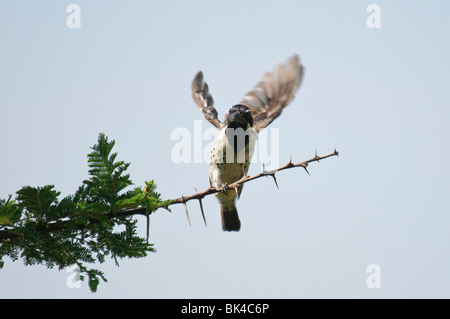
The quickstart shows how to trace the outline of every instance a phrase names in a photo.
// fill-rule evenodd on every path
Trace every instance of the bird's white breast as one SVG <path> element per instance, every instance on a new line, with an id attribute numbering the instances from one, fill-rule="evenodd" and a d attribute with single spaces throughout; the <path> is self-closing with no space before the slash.
<path id="1" fill-rule="evenodd" d="M 231 151 L 234 156 L 234 146 L 230 142 L 226 135 L 226 128 L 222 128 L 219 133 L 215 144 L 211 154 L 210 175 L 210 182 L 212 187 L 219 188 L 226 184 L 230 184 L 238 180 L 247 174 L 254 151 L 256 141 L 257 133 L 251 128 L 246 131 L 249 137 L 247 146 L 241 148 L 236 155 L 236 158 L 233 156 L 228 156 L 228 162 L 226 154 L 230 154 Z M 230 160 L 231 157 L 234 160 Z"/>

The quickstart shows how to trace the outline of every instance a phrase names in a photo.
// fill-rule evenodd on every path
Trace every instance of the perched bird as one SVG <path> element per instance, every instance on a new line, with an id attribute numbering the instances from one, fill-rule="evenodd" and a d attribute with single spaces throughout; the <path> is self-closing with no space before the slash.
<path id="1" fill-rule="evenodd" d="M 227 185 L 237 181 L 247 174 L 254 149 L 257 135 L 261 129 L 266 127 L 281 114 L 282 110 L 292 101 L 301 82 L 303 73 L 303 67 L 300 63 L 298 55 L 294 55 L 287 62 L 276 67 L 274 71 L 266 73 L 255 87 L 245 95 L 240 103 L 231 107 L 223 123 L 218 118 L 218 113 L 214 106 L 214 101 L 201 71 L 197 73 L 192 84 L 192 94 L 194 100 L 207 120 L 220 130 L 211 153 L 211 158 L 209 179 L 211 187 L 222 190 L 216 194 L 221 206 L 222 230 L 227 231 L 239 231 L 241 226 L 236 206 L 236 199 L 242 192 L 243 184 L 237 189 L 227 189 Z"/>

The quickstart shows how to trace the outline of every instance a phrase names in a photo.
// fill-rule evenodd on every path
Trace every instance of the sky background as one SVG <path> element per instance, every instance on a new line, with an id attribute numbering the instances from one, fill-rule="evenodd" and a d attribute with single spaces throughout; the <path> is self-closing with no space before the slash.
<path id="1" fill-rule="evenodd" d="M 203 70 L 222 120 L 225 112 L 259 81 L 262 75 L 297 52 L 305 68 L 305 77 L 296 98 L 270 127 L 280 129 L 279 160 L 282 165 L 292 156 L 294 163 L 311 158 L 317 148 L 320 156 L 337 149 L 341 155 L 309 165 L 310 177 L 301 168 L 278 173 L 278 191 L 270 178 L 246 183 L 238 206 L 242 227 L 239 233 L 221 232 L 219 203 L 212 195 L 203 200 L 208 226 L 204 225 L 197 202 L 188 203 L 192 225 L 188 225 L 183 206 L 173 206 L 172 214 L 160 209 L 151 218 L 150 240 L 158 251 L 136 260 L 123 259 L 117 268 L 112 260 L 93 267 L 104 271 L 109 283 L 101 282 L 97 294 L 92 294 L 84 281 L 79 289 L 67 287 L 68 272 L 6 260 L 0 275 L 0 298 L 450 298 L 450 124 L 450 1 L 441 1 L 213 1 L 24 1 L 0 0 L 0 198 L 6 198 L 25 185 L 42 186 L 52 183 L 62 196 L 73 194 L 88 174 L 87 156 L 101 131 L 116 142 L 117 159 L 132 162 L 129 171 L 135 186 L 153 178 L 165 200 L 208 188 L 209 162 L 175 164 L 170 155 L 175 142 L 170 136 L 177 127 L 194 131 L 194 121 L 201 120 L 204 131 L 210 127 L 191 98 L 191 81 L 198 70 Z M 81 29 L 68 29 L 66 7 L 73 2 L 81 7 Z M 367 5 L 374 3 L 381 7 L 381 28 L 367 28 Z M 369 264 L 379 265 L 381 287 L 370 289 L 366 283 Z M 145 219 L 139 218 L 139 233 L 145 237 Z M 251 166 L 250 175 L 259 173 L 261 162 Z"/>

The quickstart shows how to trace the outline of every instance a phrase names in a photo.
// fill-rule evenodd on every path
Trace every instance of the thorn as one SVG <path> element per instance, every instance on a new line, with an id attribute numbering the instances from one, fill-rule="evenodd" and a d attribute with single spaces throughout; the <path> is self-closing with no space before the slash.
<path id="1" fill-rule="evenodd" d="M 319 160 L 320 158 L 317 153 L 317 149 L 316 148 L 315 153 L 314 160 L 320 163 Z"/>
<path id="2" fill-rule="evenodd" d="M 272 176 L 278 190 L 279 190 L 279 185 L 278 187 L 277 181 L 275 176 L 275 172 L 273 175 L 270 176 Z"/>
<path id="3" fill-rule="evenodd" d="M 334 152 L 334 153 L 337 157 L 339 154 L 339 153 L 336 149 L 335 147 Z"/>
<path id="4" fill-rule="evenodd" d="M 6 205 L 9 203 L 12 196 L 12 194 L 9 194 L 8 198 L 5 204 Z"/>
<path id="5" fill-rule="evenodd" d="M 207 226 L 207 224 L 203 208 L 202 201 L 203 200 L 199 199 L 199 202 L 202 215 L 206 228 Z"/>
<path id="6" fill-rule="evenodd" d="M 309 175 L 310 175 L 309 171 L 307 169 L 307 164 L 306 164 L 302 166 L 308 174 Z"/>
<path id="7" fill-rule="evenodd" d="M 191 228 L 191 224 L 189 216 L 188 210 L 184 196 L 182 196 L 184 206 L 186 214 L 188 221 L 188 222 Z"/>
<path id="8" fill-rule="evenodd" d="M 150 223 L 150 217 L 147 213 L 146 219 L 147 217 L 146 226 L 146 240 L 148 244 L 149 235 Z"/>

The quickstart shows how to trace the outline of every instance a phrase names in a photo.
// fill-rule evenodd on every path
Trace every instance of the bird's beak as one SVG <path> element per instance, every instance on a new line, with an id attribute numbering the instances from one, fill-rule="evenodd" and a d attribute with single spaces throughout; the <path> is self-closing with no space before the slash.
<path id="1" fill-rule="evenodd" d="M 232 126 L 246 126 L 247 122 L 245 118 L 238 112 L 232 113 L 229 119 L 229 123 L 232 124 L 234 125 Z"/>

